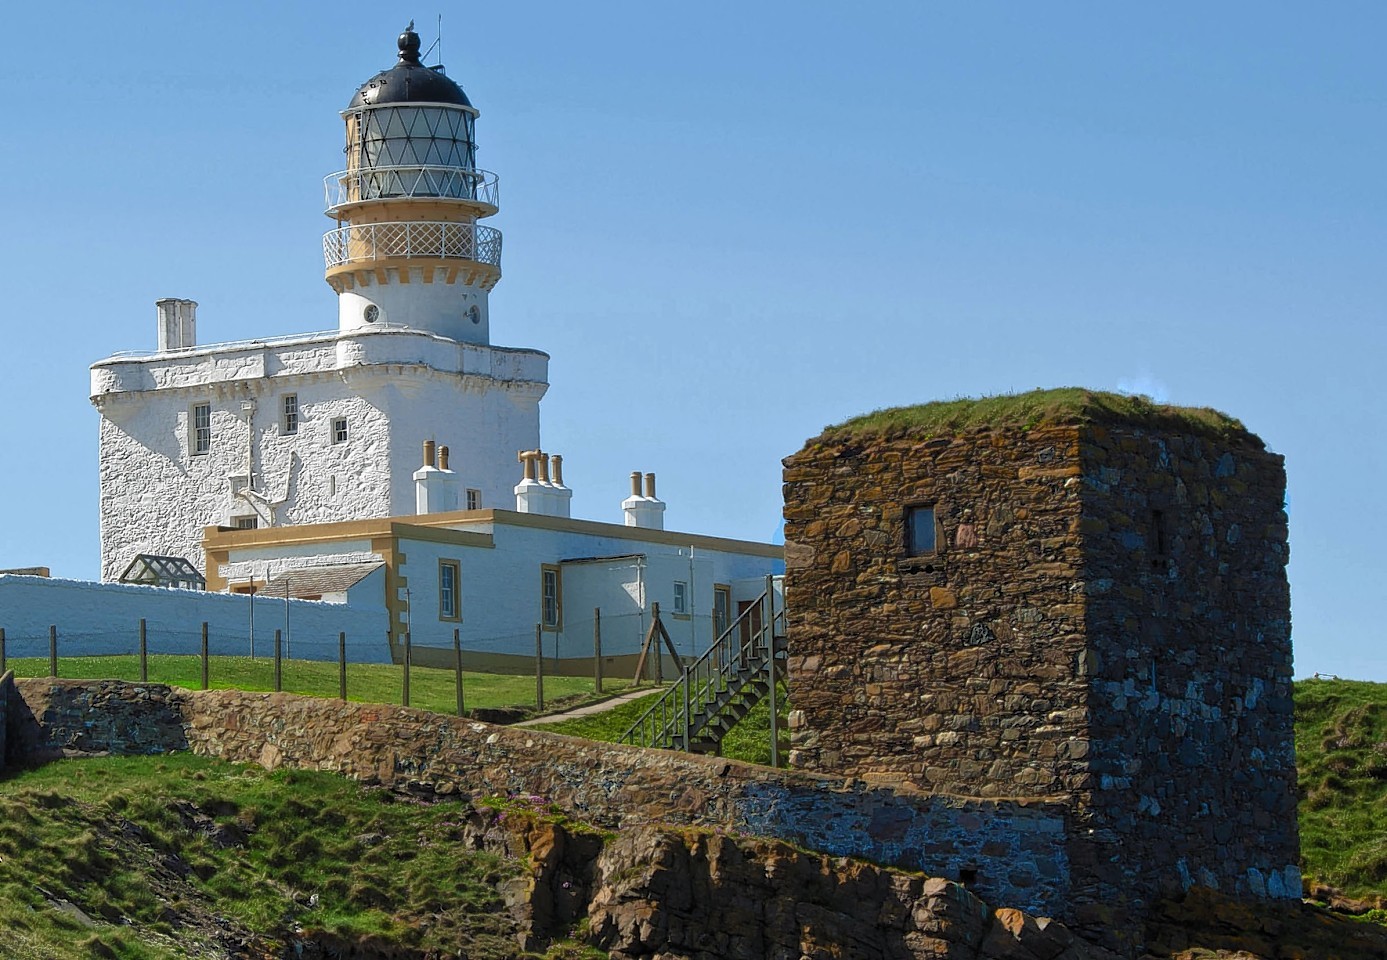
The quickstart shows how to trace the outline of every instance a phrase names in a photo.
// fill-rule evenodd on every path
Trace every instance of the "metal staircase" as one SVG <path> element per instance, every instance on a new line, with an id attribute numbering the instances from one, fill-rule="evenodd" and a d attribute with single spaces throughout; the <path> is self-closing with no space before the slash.
<path id="1" fill-rule="evenodd" d="M 771 698 L 772 765 L 778 765 L 777 725 L 774 682 L 785 679 L 785 609 L 776 600 L 773 578 L 767 577 L 767 590 L 720 635 L 704 654 L 685 668 L 683 675 L 620 737 L 620 742 L 643 746 L 703 753 L 718 753 L 724 736 L 763 699 Z"/>

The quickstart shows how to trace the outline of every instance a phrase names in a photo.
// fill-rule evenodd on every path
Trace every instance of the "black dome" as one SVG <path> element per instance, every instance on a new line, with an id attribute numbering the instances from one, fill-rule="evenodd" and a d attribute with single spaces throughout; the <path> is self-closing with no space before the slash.
<path id="1" fill-rule="evenodd" d="M 439 71 L 422 65 L 420 61 L 420 37 L 412 30 L 412 24 L 398 37 L 399 61 L 390 69 L 377 74 L 360 87 L 348 104 L 347 110 L 380 104 L 397 103 L 443 103 L 471 107 L 471 103 L 460 86 Z"/>

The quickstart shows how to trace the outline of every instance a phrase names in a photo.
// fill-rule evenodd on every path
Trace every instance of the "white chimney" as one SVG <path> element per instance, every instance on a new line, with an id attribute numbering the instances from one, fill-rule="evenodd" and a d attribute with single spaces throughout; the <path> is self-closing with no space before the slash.
<path id="1" fill-rule="evenodd" d="M 158 316 L 157 339 L 158 352 L 174 351 L 194 348 L 196 344 L 196 309 L 197 305 L 196 301 L 171 298 L 156 300 L 156 308 Z"/>
<path id="2" fill-rule="evenodd" d="M 655 497 L 655 473 L 645 473 L 645 495 L 641 496 L 641 473 L 631 472 L 631 494 L 622 504 L 625 517 L 624 521 L 626 526 L 660 530 L 664 529 L 663 518 L 666 504 Z"/>
<path id="3" fill-rule="evenodd" d="M 416 484 L 416 513 L 420 515 L 447 512 L 458 509 L 457 477 L 454 471 L 448 469 L 448 447 L 442 447 L 442 466 L 436 464 L 436 441 L 429 440 L 424 443 L 424 464 L 412 474 Z"/>
<path id="4" fill-rule="evenodd" d="M 517 458 L 524 466 L 524 476 L 514 489 L 516 500 L 516 512 L 523 513 L 544 514 L 547 503 L 547 492 L 544 485 L 540 484 L 536 478 L 537 465 L 539 458 L 539 450 L 517 452 Z"/>

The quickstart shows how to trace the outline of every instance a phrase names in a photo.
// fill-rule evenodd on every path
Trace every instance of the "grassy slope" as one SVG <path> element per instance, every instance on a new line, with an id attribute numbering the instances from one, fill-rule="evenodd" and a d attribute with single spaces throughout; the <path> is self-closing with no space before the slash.
<path id="1" fill-rule="evenodd" d="M 607 742 L 617 742 L 620 737 L 654 702 L 654 698 L 643 698 L 605 712 L 557 723 L 536 725 L 535 729 L 545 730 Z M 769 730 L 770 713 L 768 701 L 763 700 L 724 739 L 722 755 L 727 757 L 759 764 L 770 764 Z M 788 747 L 786 692 L 783 684 L 779 689 L 778 699 L 782 764 Z"/>
<path id="2" fill-rule="evenodd" d="M 1308 879 L 1342 889 L 1349 897 L 1387 897 L 1387 684 L 1340 680 L 1305 680 L 1296 685 L 1296 737 L 1301 797 L 1300 812 L 1302 861 Z"/>
<path id="3" fill-rule="evenodd" d="M 467 708 L 534 707 L 535 683 L 533 676 L 498 675 L 466 672 L 463 684 Z M 214 689 L 230 688 L 251 691 L 273 691 L 273 662 L 272 658 L 214 657 L 209 659 L 209 686 Z M 393 664 L 348 664 L 348 698 L 354 702 L 401 703 L 402 668 Z M 338 693 L 338 666 L 335 662 L 286 660 L 282 664 L 282 687 L 287 692 L 333 697 Z M 455 678 L 453 671 L 416 667 L 411 670 L 411 706 L 452 714 L 456 709 Z M 59 677 L 74 679 L 139 679 L 138 656 L 67 657 L 59 661 Z M 200 657 L 157 655 L 148 657 L 149 680 L 197 690 L 201 683 Z M 586 699 L 594 686 L 590 678 L 549 676 L 544 679 L 546 700 Z M 47 658 L 17 658 L 7 661 L 18 677 L 47 676 L 49 667 Z M 607 680 L 607 693 L 618 691 L 624 684 Z"/>
<path id="4" fill-rule="evenodd" d="M 185 955 L 218 956 L 209 941 L 223 915 L 242 931 L 277 940 L 285 930 L 324 930 L 353 941 L 375 936 L 415 948 L 456 951 L 465 946 L 473 957 L 513 957 L 516 944 L 496 885 L 520 872 L 520 865 L 462 848 L 462 826 L 472 807 L 465 802 L 417 803 L 325 773 L 296 771 L 272 773 L 186 755 L 65 761 L 0 780 L 0 925 L 6 941 L 0 953 L 18 960 L 87 956 L 153 960 Z M 98 922 L 94 927 L 51 906 L 66 899 Z"/>

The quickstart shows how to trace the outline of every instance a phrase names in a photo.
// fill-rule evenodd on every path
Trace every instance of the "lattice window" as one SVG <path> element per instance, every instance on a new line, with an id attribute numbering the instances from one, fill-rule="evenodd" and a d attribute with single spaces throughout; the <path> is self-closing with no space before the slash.
<path id="1" fill-rule="evenodd" d="M 191 413 L 191 439 L 190 447 L 193 455 L 205 455 L 210 453 L 212 437 L 211 416 L 211 403 L 200 403 L 193 405 Z"/>

